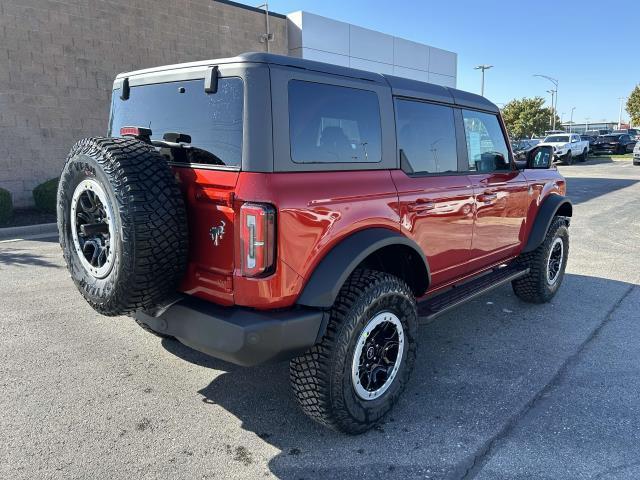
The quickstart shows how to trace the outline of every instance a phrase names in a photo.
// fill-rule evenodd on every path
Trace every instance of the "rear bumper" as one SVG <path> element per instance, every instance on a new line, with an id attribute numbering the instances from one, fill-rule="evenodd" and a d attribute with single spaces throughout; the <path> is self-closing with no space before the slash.
<path id="1" fill-rule="evenodd" d="M 154 330 L 175 337 L 182 343 L 203 353 L 243 366 L 251 366 L 267 362 L 290 359 L 304 352 L 316 343 L 326 321 L 328 313 L 319 309 L 297 308 L 284 311 L 258 311 L 236 307 L 226 308 L 192 297 L 186 297 L 170 307 L 156 318 L 142 312 L 137 312 L 134 316 Z"/>

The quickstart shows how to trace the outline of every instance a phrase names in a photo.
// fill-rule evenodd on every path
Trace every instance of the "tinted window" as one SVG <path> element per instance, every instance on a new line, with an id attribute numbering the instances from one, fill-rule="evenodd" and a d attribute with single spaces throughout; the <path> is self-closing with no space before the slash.
<path id="1" fill-rule="evenodd" d="M 569 137 L 567 136 L 560 136 L 557 135 L 553 136 L 549 136 L 544 139 L 543 142 L 548 143 L 565 143 L 569 142 Z"/>
<path id="2" fill-rule="evenodd" d="M 377 94 L 370 91 L 332 85 L 293 80 L 288 84 L 289 110 L 289 123 L 292 160 L 297 163 L 332 163 L 381 162 L 381 121 Z"/>
<path id="3" fill-rule="evenodd" d="M 212 95 L 204 92 L 204 80 L 193 80 L 131 87 L 129 100 L 120 100 L 120 90 L 113 91 L 112 114 L 110 124 L 110 135 L 118 136 L 122 126 L 137 126 L 152 129 L 152 140 L 161 141 L 166 133 L 179 133 L 191 136 L 191 142 L 184 147 L 161 148 L 160 152 L 173 162 L 218 165 L 240 167 L 242 150 L 243 90 L 243 81 L 239 78 L 221 78 L 218 82 L 218 91 Z"/>
<path id="4" fill-rule="evenodd" d="M 453 172 L 457 171 L 457 152 L 453 109 L 449 107 L 407 100 L 396 100 L 396 122 L 398 147 L 400 151 L 402 168 L 410 173 L 430 173 Z"/>
<path id="5" fill-rule="evenodd" d="M 488 172 L 506 170 L 510 170 L 509 155 L 508 150 L 500 124 L 496 115 L 473 111 L 463 110 L 463 115 L 468 155 L 469 171 Z"/>

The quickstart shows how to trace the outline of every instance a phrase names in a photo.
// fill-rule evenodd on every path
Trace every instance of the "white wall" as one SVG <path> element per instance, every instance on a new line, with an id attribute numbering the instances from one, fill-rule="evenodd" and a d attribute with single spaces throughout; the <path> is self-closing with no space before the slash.
<path id="1" fill-rule="evenodd" d="M 298 11 L 288 15 L 288 31 L 289 55 L 298 57 L 371 71 L 395 75 L 452 87 L 456 87 L 457 67 L 457 54 L 452 52 L 411 41 L 306 12 Z"/>

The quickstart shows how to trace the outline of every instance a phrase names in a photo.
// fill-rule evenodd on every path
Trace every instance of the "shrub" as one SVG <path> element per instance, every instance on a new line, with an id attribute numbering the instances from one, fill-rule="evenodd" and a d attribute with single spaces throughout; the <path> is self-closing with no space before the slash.
<path id="1" fill-rule="evenodd" d="M 55 178 L 38 185 L 33 191 L 33 197 L 37 208 L 41 211 L 56 214 L 57 196 L 57 191 L 59 179 Z"/>
<path id="2" fill-rule="evenodd" d="M 13 205 L 11 195 L 7 190 L 0 188 L 0 226 L 3 226 L 11 217 L 13 213 Z"/>

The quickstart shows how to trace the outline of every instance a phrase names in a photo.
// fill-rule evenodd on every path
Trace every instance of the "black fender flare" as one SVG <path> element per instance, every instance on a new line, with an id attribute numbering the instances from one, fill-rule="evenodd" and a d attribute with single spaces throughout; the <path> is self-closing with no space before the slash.
<path id="1" fill-rule="evenodd" d="M 545 199 L 539 209 L 528 239 L 522 253 L 530 252 L 536 249 L 544 240 L 548 230 L 553 220 L 556 215 L 571 217 L 573 208 L 571 201 L 567 197 L 556 194 L 552 194 Z"/>
<path id="2" fill-rule="evenodd" d="M 297 305 L 320 308 L 331 308 L 344 283 L 354 270 L 369 256 L 378 250 L 391 245 L 400 245 L 412 248 L 423 263 L 427 273 L 427 285 L 431 284 L 430 271 L 426 257 L 418 245 L 413 241 L 397 231 L 378 227 L 362 230 L 354 233 L 341 241 L 329 251 L 316 267 L 306 284 L 297 302 Z"/>

